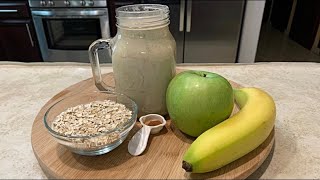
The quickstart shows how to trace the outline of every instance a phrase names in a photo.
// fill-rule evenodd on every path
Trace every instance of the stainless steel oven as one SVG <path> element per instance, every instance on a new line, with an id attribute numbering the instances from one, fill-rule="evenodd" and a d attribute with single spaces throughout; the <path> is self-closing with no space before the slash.
<path id="1" fill-rule="evenodd" d="M 33 18 L 43 60 L 47 62 L 89 62 L 88 52 L 87 51 L 90 44 L 97 39 L 102 38 L 109 38 L 110 36 L 108 12 L 106 4 L 101 4 L 101 0 L 94 5 L 84 4 L 79 2 L 78 4 L 71 1 L 65 1 L 61 5 L 62 0 L 52 1 L 38 1 L 29 0 L 32 16 Z M 95 2 L 91 0 L 90 2 Z"/>

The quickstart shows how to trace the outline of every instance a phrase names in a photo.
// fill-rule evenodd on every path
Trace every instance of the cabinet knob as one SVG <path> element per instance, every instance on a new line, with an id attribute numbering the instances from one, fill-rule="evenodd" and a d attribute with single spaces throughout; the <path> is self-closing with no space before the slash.
<path id="1" fill-rule="evenodd" d="M 85 0 L 81 0 L 80 3 L 83 7 L 84 6 L 86 5 L 86 1 Z"/>
<path id="2" fill-rule="evenodd" d="M 48 1 L 48 3 L 50 6 L 54 6 L 54 2 L 52 1 Z"/>
<path id="3" fill-rule="evenodd" d="M 66 6 L 70 6 L 70 1 L 66 0 L 64 2 L 64 3 Z"/>
<path id="4" fill-rule="evenodd" d="M 88 3 L 89 6 L 94 6 L 94 1 L 92 0 L 90 0 Z"/>
<path id="5" fill-rule="evenodd" d="M 40 2 L 41 7 L 42 6 L 46 6 L 46 1 L 42 0 Z"/>

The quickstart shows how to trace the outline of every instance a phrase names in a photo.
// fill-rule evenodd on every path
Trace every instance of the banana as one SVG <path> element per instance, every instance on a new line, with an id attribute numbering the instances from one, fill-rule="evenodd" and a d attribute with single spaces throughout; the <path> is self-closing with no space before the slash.
<path id="1" fill-rule="evenodd" d="M 219 124 L 206 131 L 202 134 L 193 142 L 184 155 L 182 166 L 187 172 L 202 173 L 215 170 L 236 160 L 245 155 L 256 148 L 265 141 L 272 130 L 274 126 L 276 114 L 276 108 L 272 97 L 262 90 L 255 88 L 243 88 L 241 89 L 234 89 L 234 95 L 236 102 L 240 108 L 240 111 L 233 116 Z"/>

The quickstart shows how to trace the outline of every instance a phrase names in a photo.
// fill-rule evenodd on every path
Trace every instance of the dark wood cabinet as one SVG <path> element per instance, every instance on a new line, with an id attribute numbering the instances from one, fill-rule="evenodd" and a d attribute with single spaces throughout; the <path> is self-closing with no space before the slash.
<path id="1" fill-rule="evenodd" d="M 33 26 L 31 22 L 27 20 L 12 20 L 5 23 L 0 24 L 0 46 L 2 50 L 0 51 L 1 60 L 14 61 L 22 61 L 26 62 L 41 61 L 41 58 L 39 53 L 39 49 L 35 40 L 35 36 Z"/>
<path id="2" fill-rule="evenodd" d="M 310 50 L 311 49 L 315 39 L 319 25 L 320 21 L 320 1 L 318 0 L 309 0 L 305 1 L 301 0 L 298 0 L 292 24 L 291 29 L 289 36 L 295 41 L 299 43 L 301 45 Z"/>
<path id="3" fill-rule="evenodd" d="M 286 30 L 290 16 L 291 11 L 293 3 L 293 0 L 274 0 L 273 3 L 272 11 L 270 19 L 272 26 L 282 32 L 283 32 Z"/>
<path id="4" fill-rule="evenodd" d="M 13 18 L 23 18 L 30 17 L 30 13 L 28 7 L 27 2 L 23 3 L 25 2 L 8 3 L 4 3 L 0 1 L 0 18 L 6 18 L 4 19 Z"/>
<path id="5" fill-rule="evenodd" d="M 0 61 L 12 61 L 33 62 L 42 61 L 40 51 L 30 13 L 28 7 L 27 1 L 0 1 Z"/>

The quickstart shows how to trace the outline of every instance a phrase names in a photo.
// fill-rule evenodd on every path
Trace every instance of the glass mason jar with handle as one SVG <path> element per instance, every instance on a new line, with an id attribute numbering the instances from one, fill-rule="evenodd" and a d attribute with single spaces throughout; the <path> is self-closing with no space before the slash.
<path id="1" fill-rule="evenodd" d="M 118 30 L 116 36 L 111 39 L 99 39 L 92 43 L 89 48 L 89 54 L 95 83 L 98 89 L 104 91 L 115 91 L 127 95 L 137 103 L 139 111 L 139 116 L 151 113 L 157 113 L 163 115 L 167 113 L 166 104 L 166 90 L 169 83 L 175 74 L 176 52 L 176 43 L 169 30 L 169 9 L 166 5 L 150 4 L 139 4 L 120 7 L 116 11 L 117 26 Z M 98 50 L 107 49 L 112 58 L 112 64 L 115 81 L 115 89 L 109 87 L 103 83 L 99 65 Z"/>

